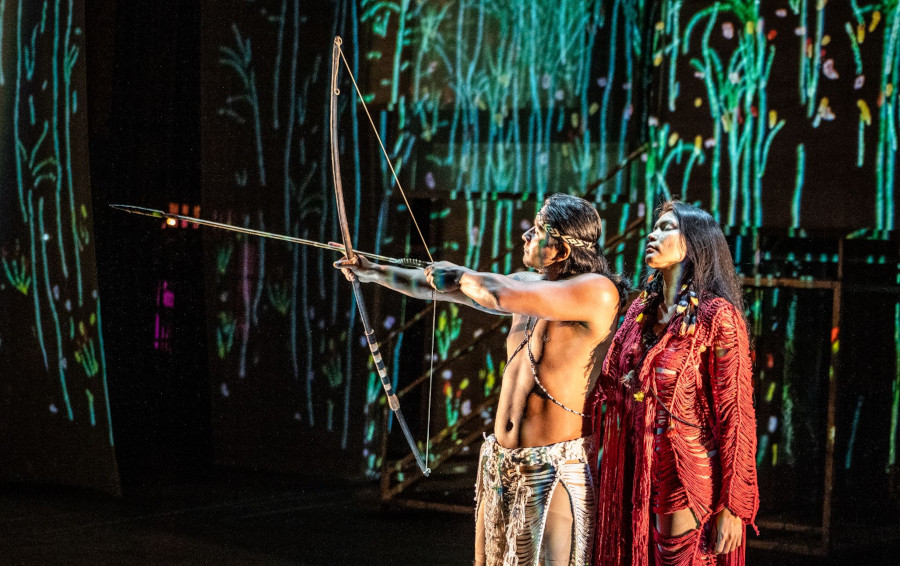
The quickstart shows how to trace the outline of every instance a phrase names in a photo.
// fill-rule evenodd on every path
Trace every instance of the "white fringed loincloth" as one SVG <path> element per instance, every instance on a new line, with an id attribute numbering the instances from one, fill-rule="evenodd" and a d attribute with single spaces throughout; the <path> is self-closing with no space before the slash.
<path id="1" fill-rule="evenodd" d="M 481 449 L 478 476 L 476 482 L 476 512 L 483 504 L 486 566 L 537 566 L 547 518 L 547 511 L 554 491 L 560 482 L 569 494 L 573 521 L 573 538 L 570 566 L 585 566 L 590 559 L 595 523 L 596 499 L 589 455 L 592 451 L 592 437 L 586 437 L 545 446 L 513 449 L 502 448 L 493 436 L 487 437 Z"/>

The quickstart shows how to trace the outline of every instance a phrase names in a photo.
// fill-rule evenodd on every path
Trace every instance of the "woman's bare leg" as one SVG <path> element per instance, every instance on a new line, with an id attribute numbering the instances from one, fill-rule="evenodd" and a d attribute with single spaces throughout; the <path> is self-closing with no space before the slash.
<path id="1" fill-rule="evenodd" d="M 689 559 L 695 552 L 688 547 L 694 547 L 696 543 L 695 537 L 686 536 L 700 528 L 699 523 L 690 509 L 682 509 L 669 514 L 656 514 L 657 545 L 657 560 L 663 564 L 674 563 L 681 564 L 684 559 Z"/>
<path id="2" fill-rule="evenodd" d="M 656 517 L 657 530 L 663 535 L 667 537 L 676 537 L 681 536 L 699 527 L 699 525 L 691 510 L 686 508 L 674 512 L 670 514 L 657 514 Z"/>

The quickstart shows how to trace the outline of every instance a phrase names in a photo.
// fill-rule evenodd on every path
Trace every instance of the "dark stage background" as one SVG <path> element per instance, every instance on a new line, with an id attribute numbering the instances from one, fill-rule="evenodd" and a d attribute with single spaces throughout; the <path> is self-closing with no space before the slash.
<path id="1" fill-rule="evenodd" d="M 900 315 L 895 191 L 900 33 L 898 2 L 558 0 L 552 2 L 283 0 L 176 2 L 1 2 L 0 103 L 0 240 L 4 270 L 0 287 L 0 347 L 4 480 L 81 484 L 117 494 L 122 487 L 202 478 L 214 464 L 287 472 L 377 478 L 385 462 L 409 451 L 396 429 L 382 448 L 383 394 L 365 347 L 347 283 L 330 267 L 336 253 L 124 215 L 106 205 L 124 202 L 322 241 L 339 240 L 329 159 L 328 117 L 331 40 L 341 34 L 347 57 L 435 258 L 507 273 L 518 268 L 520 236 L 547 194 L 562 191 L 594 200 L 605 220 L 607 241 L 634 223 L 639 230 L 610 252 L 612 265 L 640 280 L 640 233 L 660 201 L 675 197 L 701 204 L 722 222 L 744 276 L 755 343 L 762 516 L 816 524 L 833 487 L 835 519 L 897 521 L 897 434 L 900 423 Z M 435 356 L 442 365 L 433 382 L 404 396 L 404 410 L 417 440 L 471 416 L 490 419 L 478 406 L 495 391 L 503 365 L 502 324 L 482 314 L 439 305 Z M 397 256 L 425 257 L 346 73 L 340 69 L 339 143 L 348 209 L 359 249 Z M 431 345 L 430 313 L 384 345 L 392 378 L 401 388 L 427 370 Z M 428 306 L 366 288 L 380 337 L 401 328 Z M 455 359 L 454 350 L 479 340 L 467 355 Z"/>

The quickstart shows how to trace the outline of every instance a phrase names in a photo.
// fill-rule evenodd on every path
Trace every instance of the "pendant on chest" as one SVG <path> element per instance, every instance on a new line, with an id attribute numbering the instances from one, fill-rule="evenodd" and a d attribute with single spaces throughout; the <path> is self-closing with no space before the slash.
<path id="1" fill-rule="evenodd" d="M 632 369 L 623 376 L 622 376 L 620 380 L 626 391 L 631 392 L 635 401 L 639 402 L 643 402 L 646 394 L 640 390 L 634 391 L 637 387 L 637 378 L 635 369 Z"/>

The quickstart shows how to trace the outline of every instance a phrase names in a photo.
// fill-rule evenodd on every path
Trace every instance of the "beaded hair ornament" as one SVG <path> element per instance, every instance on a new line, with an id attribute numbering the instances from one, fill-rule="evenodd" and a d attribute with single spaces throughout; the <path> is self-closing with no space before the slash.
<path id="1" fill-rule="evenodd" d="M 699 304 L 699 299 L 695 291 L 690 288 L 692 281 L 689 281 L 682 285 L 676 297 L 676 314 L 683 315 L 678 334 L 682 336 L 695 334 L 697 315 L 696 311 Z M 644 303 L 645 309 L 636 316 L 636 321 L 641 325 L 646 317 L 647 309 L 651 303 L 656 303 L 652 299 L 648 299 L 648 293 L 645 289 L 638 298 Z M 648 284 L 653 281 L 654 275 L 650 275 L 647 281 Z"/>
<path id="2" fill-rule="evenodd" d="M 543 214 L 539 213 L 537 217 L 543 228 L 549 235 L 562 241 L 574 247 L 587 248 L 591 248 L 595 246 L 595 242 L 591 242 L 561 233 L 560 231 L 547 222 Z"/>
<path id="3" fill-rule="evenodd" d="M 653 330 L 653 324 L 645 321 L 650 319 L 647 313 L 652 307 L 658 304 L 654 296 L 649 295 L 646 288 L 637 299 L 643 303 L 643 309 L 634 320 L 643 327 L 642 340 L 644 347 L 644 352 L 634 368 L 622 378 L 622 383 L 632 392 L 634 399 L 638 402 L 643 402 L 645 397 L 644 391 L 636 390 L 636 372 L 642 365 L 646 355 L 659 338 Z M 695 292 L 690 289 L 692 281 L 682 285 L 676 297 L 676 315 L 683 315 L 677 333 L 681 336 L 694 335 L 696 328 L 697 316 L 696 312 L 700 302 Z M 685 424 L 696 427 L 697 425 L 684 421 L 672 415 L 677 420 Z M 652 273 L 647 280 L 648 285 L 655 279 Z M 670 409 L 663 404 L 663 408 L 671 415 Z M 650 392 L 655 398 L 655 394 L 651 388 Z"/>

